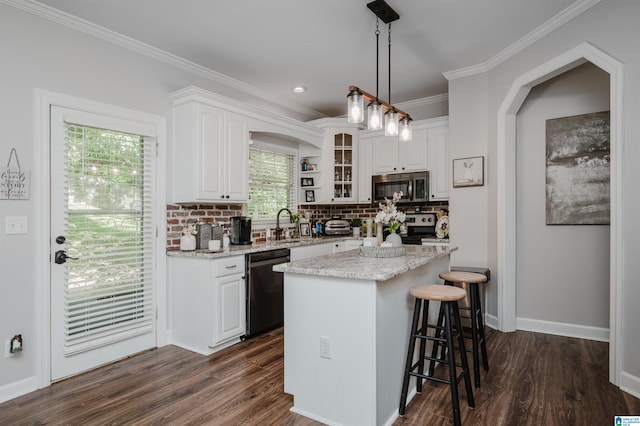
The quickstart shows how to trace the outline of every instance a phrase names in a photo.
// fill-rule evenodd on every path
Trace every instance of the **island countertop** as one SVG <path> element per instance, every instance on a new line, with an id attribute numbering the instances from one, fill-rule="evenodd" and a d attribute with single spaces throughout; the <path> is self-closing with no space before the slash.
<path id="1" fill-rule="evenodd" d="M 446 257 L 458 248 L 447 245 L 428 246 L 414 245 L 405 245 L 405 255 L 399 257 L 389 258 L 372 258 L 361 256 L 359 250 L 353 250 L 316 257 L 275 265 L 272 270 L 279 272 L 364 280 L 385 281 L 411 270 L 417 268 L 442 257 Z"/>

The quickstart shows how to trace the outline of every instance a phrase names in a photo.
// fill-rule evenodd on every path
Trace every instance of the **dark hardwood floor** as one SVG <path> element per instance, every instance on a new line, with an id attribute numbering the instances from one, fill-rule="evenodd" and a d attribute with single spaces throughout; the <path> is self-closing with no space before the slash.
<path id="1" fill-rule="evenodd" d="M 206 357 L 172 346 L 152 350 L 58 383 L 7 402 L 0 404 L 0 425 L 297 425 L 318 425 L 318 423 L 290 412 L 293 398 L 283 392 L 283 331 L 279 329 Z M 604 343 L 528 332 L 502 333 L 487 329 L 490 372 L 482 372 L 482 388 L 475 390 L 476 409 L 469 409 L 464 398 L 464 386 L 460 386 L 463 425 L 612 425 L 614 415 L 640 415 L 640 401 L 608 383 L 608 344 Z M 408 407 L 405 417 L 398 419 L 394 425 L 452 425 L 448 387 L 436 384 L 427 386 L 421 395 L 417 395 Z"/>

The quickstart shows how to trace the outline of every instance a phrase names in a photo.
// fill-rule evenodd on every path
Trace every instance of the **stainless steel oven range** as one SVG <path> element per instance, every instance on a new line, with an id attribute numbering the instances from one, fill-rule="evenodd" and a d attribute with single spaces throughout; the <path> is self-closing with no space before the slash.
<path id="1" fill-rule="evenodd" d="M 407 227 L 407 235 L 402 237 L 403 244 L 416 245 L 422 245 L 422 238 L 436 238 L 436 233 L 435 228 L 437 221 L 437 213 L 433 212 L 424 212 L 420 213 L 406 213 L 405 223 Z"/>

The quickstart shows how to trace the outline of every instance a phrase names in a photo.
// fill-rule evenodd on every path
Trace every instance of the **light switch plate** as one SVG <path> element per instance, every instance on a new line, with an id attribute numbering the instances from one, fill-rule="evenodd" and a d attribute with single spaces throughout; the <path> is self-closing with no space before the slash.
<path id="1" fill-rule="evenodd" d="M 26 234 L 28 231 L 28 217 L 24 216 L 17 216 L 13 217 L 5 217 L 5 235 L 16 234 Z"/>

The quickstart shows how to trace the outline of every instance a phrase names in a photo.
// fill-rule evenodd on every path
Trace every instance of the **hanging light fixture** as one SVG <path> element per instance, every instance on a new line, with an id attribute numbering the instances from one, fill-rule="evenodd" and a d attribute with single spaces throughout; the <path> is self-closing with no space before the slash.
<path id="1" fill-rule="evenodd" d="M 359 123 L 364 121 L 364 99 L 369 102 L 367 109 L 368 129 L 375 130 L 385 128 L 385 136 L 398 136 L 403 142 L 412 140 L 411 119 L 408 114 L 391 105 L 391 22 L 399 19 L 399 15 L 383 0 L 376 0 L 366 5 L 377 16 L 376 27 L 376 95 L 374 96 L 362 90 L 356 86 L 350 86 L 347 98 L 348 108 L 348 123 Z M 388 25 L 389 76 L 389 102 L 381 101 L 378 96 L 379 67 L 379 19 Z"/>

